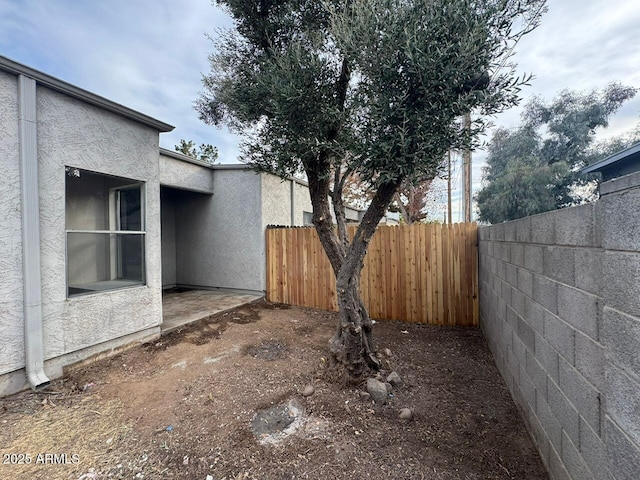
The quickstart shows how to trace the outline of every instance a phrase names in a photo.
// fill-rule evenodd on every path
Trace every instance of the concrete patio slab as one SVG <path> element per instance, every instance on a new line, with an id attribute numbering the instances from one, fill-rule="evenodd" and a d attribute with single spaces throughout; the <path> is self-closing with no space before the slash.
<path id="1" fill-rule="evenodd" d="M 161 329 L 163 334 L 167 333 L 187 324 L 206 318 L 214 314 L 228 310 L 261 299 L 262 295 L 243 293 L 227 290 L 206 290 L 179 288 L 163 291 L 163 323 Z"/>

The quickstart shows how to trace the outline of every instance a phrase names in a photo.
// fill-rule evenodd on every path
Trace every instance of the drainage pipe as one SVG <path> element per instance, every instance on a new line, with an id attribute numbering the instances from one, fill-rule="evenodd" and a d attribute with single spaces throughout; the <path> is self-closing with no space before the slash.
<path id="1" fill-rule="evenodd" d="M 36 114 L 36 80 L 19 74 L 18 79 L 19 136 L 22 206 L 22 237 L 24 316 L 25 366 L 27 378 L 32 389 L 39 390 L 49 385 L 50 381 L 44 371 L 44 362 L 42 320 L 41 275 L 39 201 Z"/>

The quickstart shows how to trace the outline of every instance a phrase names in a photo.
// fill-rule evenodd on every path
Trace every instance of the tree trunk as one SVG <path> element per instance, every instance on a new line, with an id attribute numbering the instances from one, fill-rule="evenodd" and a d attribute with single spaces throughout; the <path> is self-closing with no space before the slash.
<path id="1" fill-rule="evenodd" d="M 379 187 L 356 232 L 354 238 L 349 245 L 340 268 L 336 275 L 337 298 L 339 310 L 339 323 L 336 332 L 329 343 L 330 351 L 335 362 L 344 367 L 351 377 L 356 379 L 363 376 L 368 369 L 375 370 L 379 369 L 379 363 L 376 357 L 372 334 L 372 323 L 360 296 L 359 286 L 360 276 L 368 244 L 374 234 L 378 224 L 397 190 L 399 183 L 393 182 Z"/>

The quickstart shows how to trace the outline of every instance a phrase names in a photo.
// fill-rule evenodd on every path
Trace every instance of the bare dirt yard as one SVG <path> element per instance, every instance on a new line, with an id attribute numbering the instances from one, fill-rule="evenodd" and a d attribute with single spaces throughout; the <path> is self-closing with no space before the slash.
<path id="1" fill-rule="evenodd" d="M 335 313 L 270 304 L 262 301 L 221 314 L 105 360 L 69 372 L 65 379 L 54 382 L 49 392 L 26 392 L 0 400 L 0 479 L 186 479 L 207 480 L 290 479 L 544 479 L 548 477 L 478 329 L 447 328 L 394 322 L 378 322 L 373 331 L 385 363 L 385 377 L 393 368 L 401 377 L 404 384 L 392 390 L 388 403 L 379 407 L 364 395 L 365 385 L 347 386 L 333 379 L 327 360 L 327 342 L 336 325 Z M 399 418 L 401 408 L 412 409 L 413 419 L 405 420 Z"/>

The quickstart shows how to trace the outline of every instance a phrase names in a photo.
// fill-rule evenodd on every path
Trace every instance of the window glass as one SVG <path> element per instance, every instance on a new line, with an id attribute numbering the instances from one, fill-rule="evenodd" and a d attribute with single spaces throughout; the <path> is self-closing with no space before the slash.
<path id="1" fill-rule="evenodd" d="M 74 168 L 67 167 L 66 194 L 67 290 L 68 297 L 84 294 L 145 284 L 144 185 L 133 180 L 105 175 Z"/>

